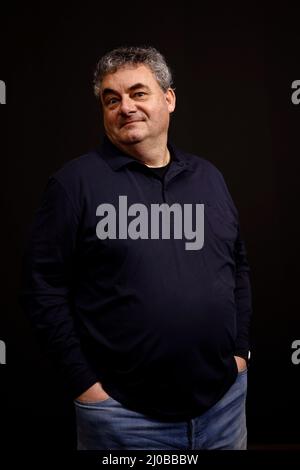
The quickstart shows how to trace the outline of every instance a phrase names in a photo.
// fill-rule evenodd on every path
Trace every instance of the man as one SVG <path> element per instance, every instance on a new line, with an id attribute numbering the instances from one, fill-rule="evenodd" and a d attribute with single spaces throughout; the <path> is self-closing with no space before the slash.
<path id="1" fill-rule="evenodd" d="M 71 161 L 49 178 L 41 206 L 36 215 L 26 259 L 25 283 L 21 298 L 23 304 L 53 357 L 62 370 L 74 398 L 77 419 L 78 449 L 246 449 L 245 408 L 251 303 L 248 267 L 244 245 L 240 236 L 237 212 L 220 172 L 206 160 L 179 150 L 168 141 L 169 116 L 175 110 L 175 98 L 170 70 L 161 54 L 153 48 L 122 47 L 109 52 L 99 61 L 95 72 L 94 89 L 102 108 L 106 136 L 100 149 Z"/>

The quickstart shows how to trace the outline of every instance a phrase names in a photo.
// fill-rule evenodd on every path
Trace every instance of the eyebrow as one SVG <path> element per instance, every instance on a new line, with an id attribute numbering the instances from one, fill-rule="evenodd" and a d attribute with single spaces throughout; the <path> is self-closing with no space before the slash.
<path id="1" fill-rule="evenodd" d="M 150 88 L 146 85 L 142 83 L 137 83 L 129 87 L 129 91 L 133 91 L 140 88 L 144 88 L 148 90 L 150 90 Z M 118 92 L 110 88 L 105 88 L 102 93 L 102 97 L 104 98 L 106 96 L 110 94 L 119 94 Z"/>

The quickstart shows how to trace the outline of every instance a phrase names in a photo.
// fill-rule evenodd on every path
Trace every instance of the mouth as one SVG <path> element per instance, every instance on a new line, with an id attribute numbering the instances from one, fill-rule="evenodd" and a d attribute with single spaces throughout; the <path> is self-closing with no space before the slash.
<path id="1" fill-rule="evenodd" d="M 134 123 L 142 122 L 142 120 L 135 120 L 126 122 L 125 123 L 121 125 L 121 127 L 125 127 L 131 124 L 136 124 Z"/>

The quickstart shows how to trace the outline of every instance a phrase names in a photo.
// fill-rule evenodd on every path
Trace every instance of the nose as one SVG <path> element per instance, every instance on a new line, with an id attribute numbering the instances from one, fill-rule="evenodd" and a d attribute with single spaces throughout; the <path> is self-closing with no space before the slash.
<path id="1" fill-rule="evenodd" d="M 121 114 L 126 115 L 128 115 L 134 113 L 136 110 L 136 106 L 134 100 L 133 100 L 128 96 L 123 96 L 121 101 L 119 110 Z"/>

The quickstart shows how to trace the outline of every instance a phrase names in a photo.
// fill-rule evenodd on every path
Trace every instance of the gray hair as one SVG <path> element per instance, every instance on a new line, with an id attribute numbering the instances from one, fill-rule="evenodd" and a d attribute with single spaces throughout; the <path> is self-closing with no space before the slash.
<path id="1" fill-rule="evenodd" d="M 119 47 L 105 54 L 98 62 L 95 69 L 93 82 L 94 88 L 94 94 L 99 97 L 102 81 L 105 75 L 116 72 L 120 68 L 127 65 L 136 66 L 140 64 L 143 64 L 149 67 L 163 91 L 165 92 L 172 86 L 173 80 L 171 71 L 164 57 L 159 51 L 152 47 Z"/>

